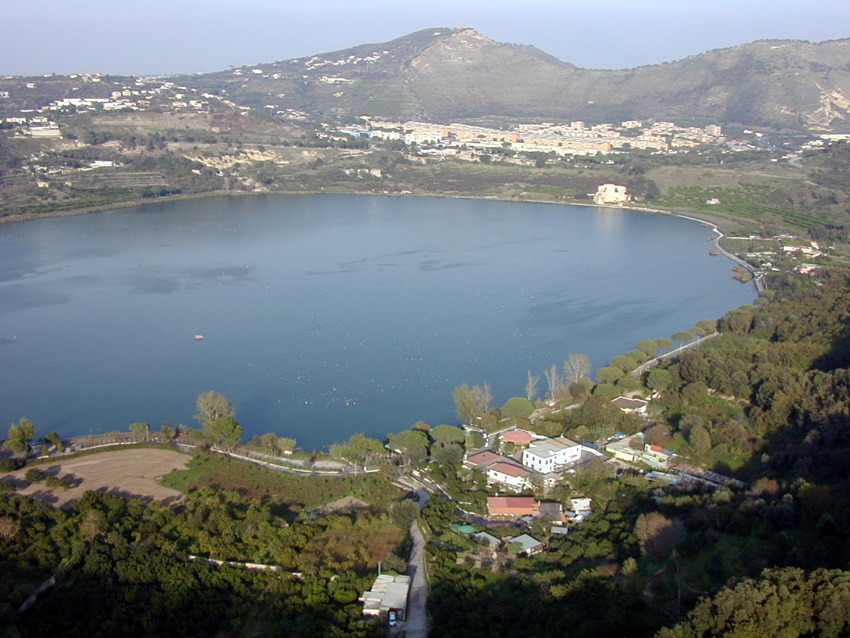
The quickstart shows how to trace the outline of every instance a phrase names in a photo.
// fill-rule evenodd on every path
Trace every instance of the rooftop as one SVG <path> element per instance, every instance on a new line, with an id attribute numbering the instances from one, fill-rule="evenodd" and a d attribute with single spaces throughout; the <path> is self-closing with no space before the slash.
<path id="1" fill-rule="evenodd" d="M 473 538 L 477 540 L 478 542 L 492 546 L 498 546 L 501 542 L 499 538 L 487 532 L 482 531 L 474 535 Z"/>
<path id="2" fill-rule="evenodd" d="M 406 610 L 408 592 L 410 587 L 411 577 L 407 575 L 395 575 L 383 574 L 378 576 L 374 582 L 371 590 L 364 593 L 360 599 L 364 605 L 364 614 L 377 615 L 383 611 L 394 610 L 400 610 L 403 617 Z"/>
<path id="3" fill-rule="evenodd" d="M 509 543 L 515 543 L 519 544 L 521 548 L 520 551 L 530 551 L 541 546 L 543 544 L 533 537 L 527 534 L 523 534 L 515 537 L 510 537 L 507 539 Z"/>
<path id="4" fill-rule="evenodd" d="M 509 476 L 518 477 L 523 476 L 529 473 L 526 468 L 513 464 L 503 462 L 499 462 L 491 466 L 490 469 Z"/>
<path id="5" fill-rule="evenodd" d="M 531 442 L 533 438 L 529 432 L 522 430 L 512 430 L 507 432 L 503 433 L 502 437 L 504 442 L 511 442 L 517 444 L 527 444 Z"/>
<path id="6" fill-rule="evenodd" d="M 580 444 L 561 436 L 560 437 L 548 439 L 532 443 L 529 447 L 528 450 L 537 456 L 543 458 L 547 458 L 555 455 L 560 451 L 573 446 L 577 446 Z"/>
<path id="7" fill-rule="evenodd" d="M 478 452 L 467 457 L 466 462 L 475 465 L 484 465 L 502 459 L 502 456 L 490 450 L 483 450 L 485 451 Z"/>
<path id="8" fill-rule="evenodd" d="M 642 399 L 628 398 L 620 396 L 612 400 L 612 403 L 621 409 L 628 410 L 635 410 L 643 408 L 647 406 L 648 402 Z"/>
<path id="9" fill-rule="evenodd" d="M 516 496 L 505 496 L 503 497 L 497 496 L 495 497 L 488 497 L 488 507 L 493 508 L 509 508 L 522 509 L 537 508 L 537 502 L 534 497 Z"/>

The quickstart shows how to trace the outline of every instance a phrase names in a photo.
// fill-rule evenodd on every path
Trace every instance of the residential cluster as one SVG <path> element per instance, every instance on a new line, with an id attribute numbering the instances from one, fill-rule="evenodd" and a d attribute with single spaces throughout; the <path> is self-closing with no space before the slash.
<path id="1" fill-rule="evenodd" d="M 488 483 L 519 490 L 534 488 L 535 482 L 548 488 L 557 485 L 563 477 L 564 473 L 602 455 L 597 450 L 563 437 L 547 438 L 522 430 L 512 430 L 501 434 L 502 446 L 510 444 L 518 451 L 512 456 L 497 453 L 488 449 L 468 455 L 464 462 L 465 466 L 471 469 L 478 469 L 487 475 Z"/>
<path id="2" fill-rule="evenodd" d="M 43 114 L 76 112 L 141 111 L 154 107 L 174 112 L 209 112 L 213 106 L 222 105 L 245 112 L 250 111 L 250 107 L 240 106 L 221 96 L 177 85 L 173 82 L 164 81 L 160 78 L 136 78 L 133 84 L 117 84 L 108 97 L 68 97 L 55 100 L 37 109 L 25 109 L 21 113 L 39 113 Z M 6 117 L 5 122 L 15 124 L 26 125 L 31 118 Z M 85 82 L 102 82 L 101 78 L 94 76 L 81 76 L 71 75 L 70 79 L 81 79 Z M 81 89 L 75 85 L 71 90 L 75 92 Z"/>
<path id="3" fill-rule="evenodd" d="M 541 508 L 550 504 L 539 502 L 532 497 L 516 496 L 512 494 L 535 488 L 550 488 L 559 484 L 566 474 L 574 474 L 579 467 L 596 462 L 608 462 L 627 470 L 650 468 L 646 475 L 648 480 L 673 485 L 699 484 L 713 488 L 721 486 L 742 487 L 734 479 L 675 461 L 676 452 L 650 442 L 643 431 L 632 435 L 617 434 L 602 446 L 588 442 L 576 442 L 563 436 L 546 437 L 515 427 L 490 436 L 488 448 L 467 453 L 463 465 L 468 469 L 485 473 L 489 487 L 509 494 L 488 498 L 488 512 L 491 517 L 529 517 L 555 521 L 557 525 L 580 522 L 591 512 L 590 499 L 572 498 L 573 510 L 544 513 Z M 623 412 L 643 417 L 647 415 L 648 401 L 620 396 L 611 402 Z"/>
<path id="4" fill-rule="evenodd" d="M 756 269 L 756 274 L 761 277 L 770 271 L 777 272 L 782 271 L 780 264 L 791 258 L 800 262 L 792 268 L 796 272 L 804 274 L 810 274 L 818 270 L 821 266 L 817 263 L 813 263 L 805 260 L 814 260 L 827 254 L 831 248 L 814 240 L 805 240 L 793 235 L 783 234 L 770 237 L 763 237 L 759 235 L 741 236 L 731 236 L 726 239 L 733 246 L 747 245 L 748 249 L 738 252 L 739 257 L 743 258 Z M 785 262 L 785 267 L 789 267 Z"/>
<path id="5" fill-rule="evenodd" d="M 4 125 L 9 128 L 15 129 L 20 135 L 41 138 L 61 138 L 61 133 L 60 128 L 57 123 L 44 116 L 38 115 L 28 117 L 8 117 L 3 120 Z"/>
<path id="6" fill-rule="evenodd" d="M 520 125 L 508 130 L 503 130 L 456 123 L 446 124 L 410 121 L 404 122 L 381 121 L 365 118 L 370 121 L 369 135 L 375 138 L 404 141 L 409 144 L 480 148 L 507 146 L 519 152 L 554 152 L 560 155 L 576 155 L 606 153 L 631 149 L 646 149 L 662 151 L 695 147 L 706 144 L 717 144 L 725 141 L 720 125 L 709 125 L 705 127 L 683 127 L 671 122 L 657 122 L 625 121 L 618 125 L 607 123 L 591 125 L 578 121 L 565 124 L 549 123 Z"/>

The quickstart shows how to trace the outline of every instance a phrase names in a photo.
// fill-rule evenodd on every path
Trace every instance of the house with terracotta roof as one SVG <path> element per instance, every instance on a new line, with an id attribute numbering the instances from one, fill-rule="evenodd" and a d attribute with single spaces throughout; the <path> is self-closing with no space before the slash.
<path id="1" fill-rule="evenodd" d="M 609 443 L 605 449 L 617 459 L 630 463 L 637 463 L 642 462 L 656 469 L 665 469 L 675 455 L 673 451 L 658 445 L 647 442 L 645 434 L 640 432 L 628 437 Z"/>
<path id="2" fill-rule="evenodd" d="M 485 471 L 491 466 L 499 462 L 510 460 L 506 457 L 502 456 L 491 450 L 484 450 L 467 456 L 464 461 L 464 465 L 471 468 L 478 468 Z"/>
<path id="3" fill-rule="evenodd" d="M 516 463 L 498 462 L 490 467 L 487 471 L 488 481 L 493 482 L 500 483 L 520 489 L 530 486 L 530 478 L 532 473 L 526 468 Z"/>
<path id="4" fill-rule="evenodd" d="M 497 483 L 520 489 L 531 485 L 530 480 L 533 473 L 509 457 L 497 454 L 491 450 L 485 450 L 468 456 L 464 462 L 464 466 L 471 469 L 479 469 L 487 475 L 488 483 Z"/>
<path id="5" fill-rule="evenodd" d="M 506 443 L 510 442 L 519 447 L 523 447 L 528 445 L 532 442 L 533 438 L 532 434 L 524 430 L 517 429 L 504 432 L 502 435 L 502 441 Z"/>
<path id="6" fill-rule="evenodd" d="M 653 468 L 658 468 L 663 469 L 667 468 L 673 456 L 675 456 L 675 452 L 659 445 L 646 443 L 642 460 Z"/>
<path id="7" fill-rule="evenodd" d="M 490 516 L 503 516 L 507 517 L 530 516 L 539 516 L 539 503 L 534 497 L 514 496 L 487 497 L 488 512 Z"/>

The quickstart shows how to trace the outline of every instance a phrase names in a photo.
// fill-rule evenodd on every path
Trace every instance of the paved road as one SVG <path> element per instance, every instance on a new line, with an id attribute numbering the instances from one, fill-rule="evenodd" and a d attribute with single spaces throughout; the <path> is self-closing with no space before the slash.
<path id="1" fill-rule="evenodd" d="M 410 531 L 412 546 L 407 572 L 412 578 L 407 614 L 407 621 L 398 628 L 405 631 L 406 638 L 426 638 L 428 631 L 427 603 L 428 587 L 425 571 L 425 541 L 417 521 L 413 521 Z M 420 509 L 424 507 L 430 495 L 428 491 L 422 487 L 420 482 L 411 478 L 401 478 L 398 483 L 414 492 L 417 498 Z"/>
<path id="2" fill-rule="evenodd" d="M 428 586 L 425 574 L 425 542 L 417 521 L 413 522 L 410 532 L 412 541 L 412 548 L 407 573 L 412 576 L 412 581 L 409 599 L 407 621 L 403 624 L 406 631 L 406 638 L 426 638 L 428 633 L 428 622 L 426 606 L 428 593 Z"/>

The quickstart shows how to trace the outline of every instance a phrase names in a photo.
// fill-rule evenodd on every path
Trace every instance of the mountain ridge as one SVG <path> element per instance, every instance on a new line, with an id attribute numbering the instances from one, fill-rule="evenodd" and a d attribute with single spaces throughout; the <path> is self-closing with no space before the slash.
<path id="1" fill-rule="evenodd" d="M 673 61 L 622 69 L 579 68 L 532 45 L 500 43 L 468 27 L 431 27 L 382 43 L 369 43 L 330 52 L 214 72 L 166 76 L 179 85 L 213 93 L 276 118 L 329 122 L 353 122 L 363 115 L 392 120 L 467 121 L 502 118 L 517 121 L 582 121 L 597 123 L 636 120 L 671 120 L 684 125 L 726 124 L 825 133 L 850 132 L 850 38 L 820 41 L 768 39 L 708 51 Z M 57 96 L 29 92 L 22 105 L 29 109 Z"/>
<path id="2" fill-rule="evenodd" d="M 738 46 L 716 49 L 672 62 L 615 70 L 579 68 L 532 46 L 499 43 L 468 27 L 450 28 L 429 28 L 383 43 L 367 44 L 317 55 L 215 73 L 183 77 L 183 82 L 209 90 L 223 90 L 242 103 L 267 106 L 275 111 L 300 110 L 320 119 L 346 120 L 364 115 L 396 119 L 420 119 L 436 121 L 489 117 L 573 119 L 600 122 L 636 119 L 666 119 L 825 131 L 850 131 L 850 38 L 813 43 L 805 40 L 759 40 Z"/>

